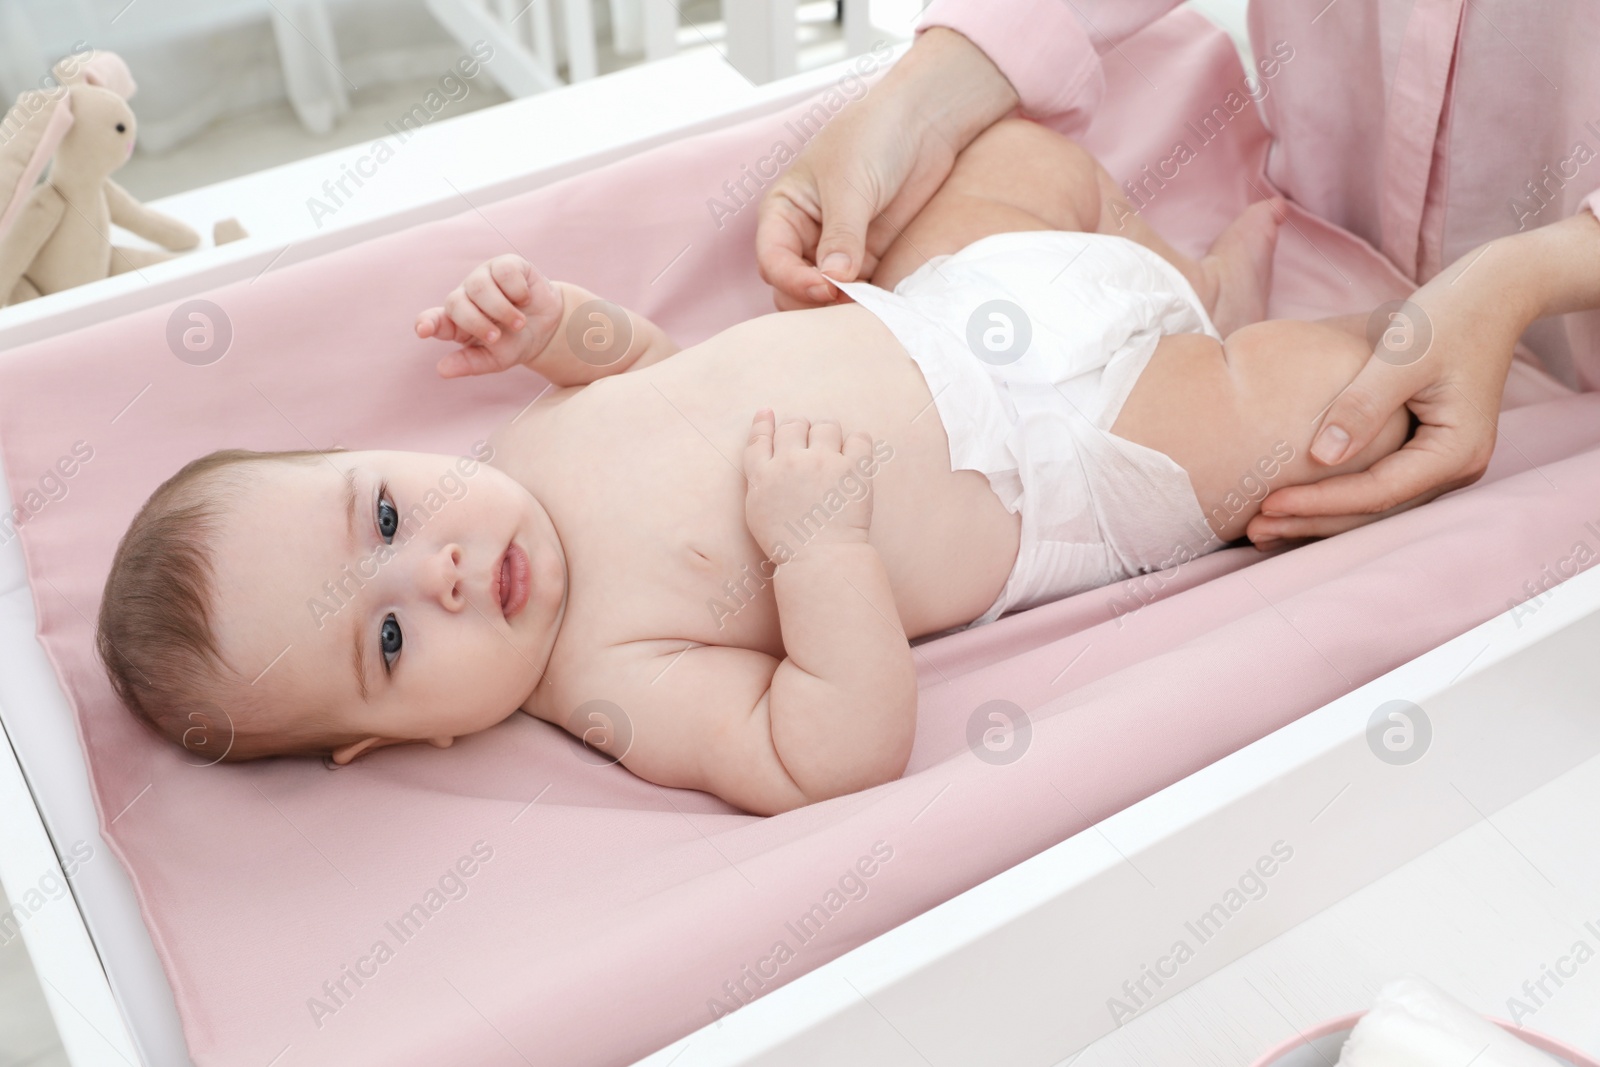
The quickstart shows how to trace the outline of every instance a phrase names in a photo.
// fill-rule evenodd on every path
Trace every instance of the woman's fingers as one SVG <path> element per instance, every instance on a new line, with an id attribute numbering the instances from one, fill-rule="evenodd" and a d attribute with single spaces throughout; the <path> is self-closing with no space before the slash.
<path id="1" fill-rule="evenodd" d="M 815 215 L 802 206 L 803 202 L 818 203 L 808 174 L 792 170 L 786 181 L 799 188 L 812 187 L 797 200 L 788 188 L 777 188 L 760 203 L 756 239 L 759 274 L 775 291 L 775 303 L 781 311 L 829 304 L 836 290 L 825 281 L 810 258 L 814 253 L 821 228 Z"/>
<path id="2" fill-rule="evenodd" d="M 1324 414 L 1310 447 L 1312 458 L 1328 466 L 1336 466 L 1368 445 L 1383 428 L 1390 416 L 1404 405 L 1428 380 L 1422 371 L 1439 369 L 1440 360 L 1436 358 L 1428 368 L 1418 368 L 1413 365 L 1398 366 L 1374 355 L 1368 359 L 1354 380 L 1340 392 Z"/>
<path id="3" fill-rule="evenodd" d="M 1250 521 L 1246 534 L 1256 543 L 1268 540 L 1329 536 L 1407 510 L 1476 480 L 1482 469 L 1463 475 L 1460 458 L 1434 450 L 1437 442 L 1424 439 L 1424 431 L 1438 428 L 1419 427 L 1418 435 L 1398 451 L 1380 459 L 1366 471 L 1335 476 L 1324 481 L 1278 489 L 1262 501 L 1263 512 Z"/>
<path id="4" fill-rule="evenodd" d="M 857 278 L 865 259 L 869 226 L 874 218 L 893 200 L 898 188 L 881 191 L 868 173 L 850 173 L 847 168 L 835 166 L 825 171 L 819 185 L 822 227 L 816 250 L 816 262 L 819 270 L 839 281 L 851 281 Z"/>
<path id="5" fill-rule="evenodd" d="M 792 168 L 760 204 L 757 231 L 758 268 L 764 280 L 787 297 L 789 308 L 820 306 L 837 302 L 841 294 L 823 277 L 823 273 L 841 282 L 858 279 L 869 264 L 868 242 L 870 223 L 896 191 L 887 198 L 877 195 L 878 184 L 862 173 L 850 173 L 845 167 L 832 165 L 824 154 L 822 177 L 818 180 L 809 168 Z"/>
<path id="6" fill-rule="evenodd" d="M 885 221 L 874 234 L 872 224 L 896 199 L 909 175 L 930 163 L 920 156 L 938 157 L 920 131 L 906 131 L 905 125 L 929 121 L 918 111 L 915 118 L 903 118 L 901 109 L 870 96 L 852 106 L 822 130 L 764 196 L 758 208 L 757 261 L 763 278 L 799 306 L 819 306 L 837 301 L 837 292 L 821 275 L 844 281 L 870 276 L 870 261 L 888 246 L 896 230 Z M 913 210 L 900 221 L 898 230 L 915 214 Z M 922 203 L 935 191 L 928 188 Z"/>
<path id="7" fill-rule="evenodd" d="M 1383 421 L 1399 406 L 1409 405 L 1420 421 L 1414 434 L 1399 450 L 1379 458 L 1367 470 L 1333 476 L 1317 482 L 1277 488 L 1262 501 L 1260 516 L 1250 524 L 1250 538 L 1325 536 L 1405 509 L 1476 481 L 1483 474 L 1493 450 L 1497 429 L 1493 417 L 1482 412 L 1485 404 L 1491 413 L 1497 409 L 1493 401 L 1475 404 L 1455 381 L 1427 383 L 1408 396 L 1406 387 L 1394 387 L 1390 396 L 1369 392 L 1357 402 L 1363 411 L 1349 424 L 1364 426 L 1372 411 L 1380 411 Z M 1361 437 L 1351 433 L 1355 448 L 1364 448 L 1369 440 L 1363 429 Z M 1343 525 L 1325 520 L 1344 517 L 1353 520 Z M 1394 395 L 1400 395 L 1400 403 L 1387 407 Z"/>

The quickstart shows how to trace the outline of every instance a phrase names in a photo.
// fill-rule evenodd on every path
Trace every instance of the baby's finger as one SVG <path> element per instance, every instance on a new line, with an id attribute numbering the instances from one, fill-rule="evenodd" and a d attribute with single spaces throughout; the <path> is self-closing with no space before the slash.
<path id="1" fill-rule="evenodd" d="M 872 455 L 873 445 L 870 435 L 863 431 L 854 431 L 847 436 L 843 443 L 843 453 L 854 469 L 860 472 Z"/>
<path id="2" fill-rule="evenodd" d="M 488 264 L 489 272 L 493 282 L 512 304 L 518 307 L 526 306 L 532 291 L 530 272 L 536 273 L 530 263 L 518 256 L 508 255 L 495 258 Z"/>
<path id="3" fill-rule="evenodd" d="M 455 343 L 465 343 L 470 340 L 442 308 L 436 309 L 437 315 L 433 322 L 433 328 L 430 336 L 436 340 Z"/>
<path id="4" fill-rule="evenodd" d="M 414 329 L 418 337 L 424 339 L 435 336 L 439 330 L 440 322 L 444 317 L 444 310 L 441 306 L 424 310 L 418 315 L 414 325 Z"/>
<path id="5" fill-rule="evenodd" d="M 491 344 L 489 337 L 491 332 L 497 340 L 501 331 L 477 306 L 463 290 L 458 289 L 450 294 L 446 301 L 446 313 L 454 321 L 457 331 L 457 339 L 465 344 L 469 339 Z"/>
<path id="6" fill-rule="evenodd" d="M 439 361 L 436 368 L 440 376 L 448 378 L 493 373 L 506 369 L 506 361 L 488 350 L 478 346 L 466 346 L 453 351 Z"/>
<path id="7" fill-rule="evenodd" d="M 753 418 L 751 429 L 744 455 L 744 465 L 747 478 L 753 478 L 757 464 L 770 459 L 772 455 L 773 415 L 771 409 L 760 409 Z"/>
<path id="8" fill-rule="evenodd" d="M 809 428 L 809 420 L 794 416 L 790 416 L 778 423 L 774 434 L 773 453 L 806 447 Z"/>
<path id="9" fill-rule="evenodd" d="M 488 318 L 500 332 L 509 333 L 521 328 L 525 318 L 513 305 L 511 301 L 499 287 L 495 278 L 475 274 L 463 285 L 466 293 L 478 310 Z"/>
<path id="10" fill-rule="evenodd" d="M 840 452 L 843 434 L 842 428 L 838 422 L 830 420 L 825 420 L 811 423 L 808 441 L 809 447 L 826 450 L 830 452 Z"/>

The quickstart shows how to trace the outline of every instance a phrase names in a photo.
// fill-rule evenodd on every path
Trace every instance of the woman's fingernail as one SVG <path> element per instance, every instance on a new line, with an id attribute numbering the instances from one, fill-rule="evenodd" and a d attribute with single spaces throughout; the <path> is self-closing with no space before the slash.
<path id="1" fill-rule="evenodd" d="M 828 255 L 818 267 L 823 271 L 838 275 L 844 274 L 849 271 L 850 257 L 844 253 L 836 252 Z"/>
<path id="2" fill-rule="evenodd" d="M 1314 441 L 1311 450 L 1314 457 L 1325 464 L 1331 465 L 1337 462 L 1350 441 L 1349 434 L 1337 425 L 1323 428 Z"/>
<path id="3" fill-rule="evenodd" d="M 1278 539 L 1273 539 L 1254 542 L 1254 547 L 1260 551 L 1269 551 L 1277 547 L 1282 542 Z"/>
<path id="4" fill-rule="evenodd" d="M 823 284 L 819 284 L 808 289 L 808 296 L 814 301 L 820 303 L 827 302 L 831 291 L 827 285 Z"/>
<path id="5" fill-rule="evenodd" d="M 1269 517 L 1282 517 L 1288 513 L 1262 508 L 1260 512 L 1261 515 Z"/>

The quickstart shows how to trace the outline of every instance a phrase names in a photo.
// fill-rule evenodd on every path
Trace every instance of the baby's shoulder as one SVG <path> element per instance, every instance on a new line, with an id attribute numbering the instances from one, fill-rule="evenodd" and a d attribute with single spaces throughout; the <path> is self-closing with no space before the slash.
<path id="1" fill-rule="evenodd" d="M 672 648 L 682 649 L 689 642 L 622 640 L 604 632 L 598 619 L 577 620 L 569 617 L 549 658 L 545 676 L 535 696 L 551 714 L 529 708 L 523 709 L 553 721 L 562 714 L 561 709 L 571 709 L 589 700 L 633 688 L 640 677 L 648 678 L 649 668 Z"/>
<path id="2" fill-rule="evenodd" d="M 598 642 L 571 647 L 557 664 L 554 655 L 545 681 L 523 710 L 563 729 L 657 782 L 690 752 L 680 751 L 690 738 L 694 716 L 685 712 L 705 703 L 707 657 L 694 657 L 712 647 L 687 639 L 647 639 L 608 644 Z"/>

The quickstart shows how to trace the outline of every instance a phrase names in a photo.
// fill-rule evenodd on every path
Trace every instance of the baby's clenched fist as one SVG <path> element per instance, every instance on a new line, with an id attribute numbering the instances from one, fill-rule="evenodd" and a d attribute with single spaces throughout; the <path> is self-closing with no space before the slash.
<path id="1" fill-rule="evenodd" d="M 872 510 L 872 482 L 860 473 L 869 468 L 873 447 L 869 434 L 859 431 L 844 436 L 839 423 L 790 416 L 777 423 L 770 408 L 756 413 L 744 457 L 744 473 L 747 480 L 746 517 L 748 527 L 765 554 L 779 566 L 802 554 L 809 545 L 868 542 Z"/>
<path id="2" fill-rule="evenodd" d="M 521 256 L 506 253 L 480 265 L 447 297 L 443 306 L 426 310 L 417 317 L 416 332 L 420 338 L 432 337 L 462 346 L 439 360 L 436 370 L 444 377 L 493 373 L 534 360 L 543 352 L 564 319 L 564 298 L 562 289 Z"/>

